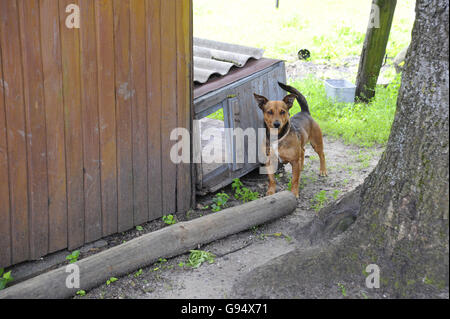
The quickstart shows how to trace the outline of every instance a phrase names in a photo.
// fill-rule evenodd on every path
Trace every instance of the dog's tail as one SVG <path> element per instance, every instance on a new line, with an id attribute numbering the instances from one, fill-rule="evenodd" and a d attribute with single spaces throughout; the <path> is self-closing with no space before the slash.
<path id="1" fill-rule="evenodd" d="M 298 102 L 301 108 L 301 111 L 306 113 L 310 114 L 309 106 L 306 99 L 298 90 L 293 87 L 287 85 L 280 82 L 278 82 L 279 86 L 286 91 L 295 95 L 296 95 L 297 99 Z"/>

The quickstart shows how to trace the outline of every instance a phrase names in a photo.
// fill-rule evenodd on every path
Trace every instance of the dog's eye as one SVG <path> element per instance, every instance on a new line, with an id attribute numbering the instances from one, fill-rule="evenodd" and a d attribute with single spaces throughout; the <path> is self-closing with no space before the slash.
<path id="1" fill-rule="evenodd" d="M 273 115 L 275 113 L 271 110 L 269 111 L 268 112 L 269 115 Z"/>
<path id="2" fill-rule="evenodd" d="M 283 109 L 280 113 L 280 115 L 284 115 L 286 113 Z"/>

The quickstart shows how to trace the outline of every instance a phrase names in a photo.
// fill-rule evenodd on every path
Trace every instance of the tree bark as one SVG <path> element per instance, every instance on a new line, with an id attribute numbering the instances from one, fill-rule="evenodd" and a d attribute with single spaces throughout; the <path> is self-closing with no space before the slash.
<path id="1" fill-rule="evenodd" d="M 372 10 L 376 9 L 379 12 L 379 25 L 376 25 L 378 21 L 372 21 L 372 14 L 367 31 L 360 60 L 356 83 L 356 97 L 362 101 L 367 101 L 375 96 L 375 89 L 386 52 L 386 48 L 388 41 L 394 14 L 397 0 L 373 0 Z"/>
<path id="2" fill-rule="evenodd" d="M 449 4 L 447 0 L 416 0 L 416 18 L 412 35 L 412 42 L 408 52 L 397 104 L 397 110 L 389 141 L 378 165 L 359 188 L 337 204 L 321 212 L 321 220 L 315 222 L 311 238 L 320 244 L 306 250 L 298 249 L 256 269 L 237 285 L 235 290 L 240 297 L 329 297 L 329 290 L 338 283 L 344 283 L 362 291 L 367 291 L 365 269 L 370 264 L 377 264 L 381 270 L 380 289 L 376 290 L 397 298 L 410 297 L 423 298 L 441 296 L 442 290 L 448 297 L 449 275 L 449 63 Z"/>

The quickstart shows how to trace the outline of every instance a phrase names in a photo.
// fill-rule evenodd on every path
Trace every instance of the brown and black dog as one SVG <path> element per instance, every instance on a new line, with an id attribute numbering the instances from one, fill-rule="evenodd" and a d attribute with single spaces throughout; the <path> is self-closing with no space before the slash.
<path id="1" fill-rule="evenodd" d="M 263 147 L 266 148 L 266 154 L 268 159 L 266 165 L 268 169 L 269 179 L 269 187 L 266 195 L 271 195 L 275 193 L 276 189 L 276 181 L 274 175 L 276 170 L 274 164 L 277 164 L 279 159 L 283 164 L 289 162 L 292 166 L 292 185 L 291 190 L 298 199 L 299 193 L 299 186 L 300 174 L 303 169 L 305 153 L 305 146 L 309 141 L 320 159 L 320 176 L 327 176 L 325 157 L 323 149 L 323 138 L 321 129 L 311 116 L 308 104 L 305 98 L 299 91 L 292 87 L 282 83 L 278 83 L 281 88 L 292 94 L 286 96 L 282 101 L 270 101 L 265 97 L 260 95 L 254 94 L 255 98 L 264 114 L 264 119 L 266 131 L 265 141 Z M 289 116 L 289 111 L 293 104 L 296 98 L 301 108 L 301 112 L 297 113 L 292 117 Z M 270 133 L 275 134 L 275 138 L 270 139 Z"/>

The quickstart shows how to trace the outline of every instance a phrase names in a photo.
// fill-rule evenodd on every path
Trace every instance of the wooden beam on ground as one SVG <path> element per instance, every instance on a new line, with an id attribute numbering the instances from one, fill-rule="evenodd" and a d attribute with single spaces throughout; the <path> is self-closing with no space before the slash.
<path id="1" fill-rule="evenodd" d="M 160 258 L 169 258 L 185 253 L 201 244 L 205 244 L 251 228 L 292 213 L 297 205 L 296 197 L 290 192 L 285 191 L 246 204 L 234 207 L 190 221 L 176 224 L 148 234 L 84 259 L 72 264 L 78 266 L 80 277 L 80 288 L 67 288 L 66 281 L 71 274 L 65 266 L 28 280 L 0 291 L 0 299 L 7 298 L 33 299 L 38 298 L 68 298 L 75 295 L 79 289 L 88 290 L 103 284 L 112 276 L 119 277 L 156 262 Z"/>

